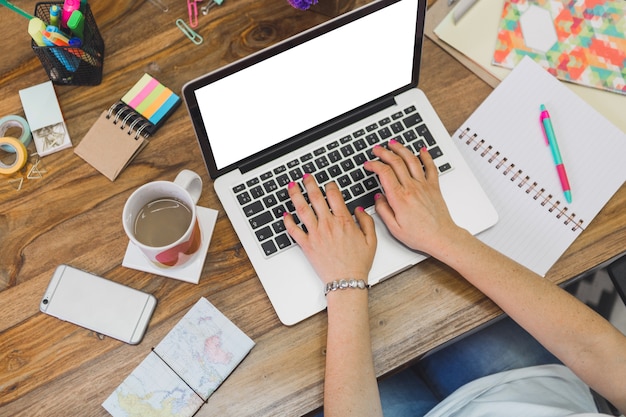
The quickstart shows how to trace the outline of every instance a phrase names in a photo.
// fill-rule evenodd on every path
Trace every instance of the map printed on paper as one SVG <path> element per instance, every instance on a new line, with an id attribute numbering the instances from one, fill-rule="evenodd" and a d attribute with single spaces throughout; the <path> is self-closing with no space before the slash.
<path id="1" fill-rule="evenodd" d="M 147 416 L 193 416 L 197 411 L 254 346 L 254 342 L 204 298 L 201 298 L 131 374 L 122 383 L 102 405 L 112 415 L 116 417 Z"/>

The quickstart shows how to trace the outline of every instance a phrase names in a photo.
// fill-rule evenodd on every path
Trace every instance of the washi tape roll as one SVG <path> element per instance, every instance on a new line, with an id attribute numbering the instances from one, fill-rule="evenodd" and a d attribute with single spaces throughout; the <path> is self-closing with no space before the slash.
<path id="1" fill-rule="evenodd" d="M 27 147 L 32 139 L 32 134 L 29 125 L 25 119 L 17 115 L 11 115 L 0 118 L 0 137 L 5 137 L 7 132 L 11 128 L 18 128 L 22 131 L 17 139 Z M 14 152 L 13 148 L 6 145 L 2 145 L 2 149 L 7 152 Z M 16 137 L 17 133 L 12 136 Z"/>
<path id="2" fill-rule="evenodd" d="M 6 164 L 0 160 L 0 174 L 7 175 L 13 174 L 18 171 L 26 164 L 27 158 L 27 150 L 24 144 L 19 140 L 15 138 L 11 137 L 2 137 L 0 140 L 0 145 L 2 149 L 9 148 L 8 152 L 15 154 L 15 158 L 12 163 Z"/>

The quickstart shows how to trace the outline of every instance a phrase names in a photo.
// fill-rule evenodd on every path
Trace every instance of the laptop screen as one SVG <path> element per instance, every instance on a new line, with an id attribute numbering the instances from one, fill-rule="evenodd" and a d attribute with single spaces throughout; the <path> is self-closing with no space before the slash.
<path id="1" fill-rule="evenodd" d="M 416 82 L 419 57 L 423 22 L 417 22 L 418 0 L 381 0 L 311 30 L 236 63 L 188 83 L 182 90 L 212 178 L 235 167 L 238 162 L 375 100 L 393 93 Z"/>

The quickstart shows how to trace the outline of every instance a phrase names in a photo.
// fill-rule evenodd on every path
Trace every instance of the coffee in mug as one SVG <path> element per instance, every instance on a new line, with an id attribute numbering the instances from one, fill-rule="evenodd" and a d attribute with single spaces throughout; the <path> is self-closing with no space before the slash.
<path id="1" fill-rule="evenodd" d="M 184 170 L 179 173 L 174 182 L 166 181 L 156 181 L 145 184 L 133 192 L 125 204 L 123 214 L 123 226 L 128 237 L 142 252 L 149 260 L 159 267 L 170 267 L 182 265 L 190 260 L 196 253 L 201 246 L 202 238 L 201 232 L 198 222 L 196 205 L 202 190 L 202 180 L 194 171 Z"/>

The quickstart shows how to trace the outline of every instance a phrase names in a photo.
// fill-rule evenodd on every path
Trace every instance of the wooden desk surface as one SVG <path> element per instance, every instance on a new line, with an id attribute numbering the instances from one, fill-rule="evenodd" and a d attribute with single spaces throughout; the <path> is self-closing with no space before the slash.
<path id="1" fill-rule="evenodd" d="M 199 416 L 250 416 L 302 415 L 321 405 L 327 316 L 323 312 L 293 327 L 284 327 L 278 320 L 214 192 L 195 139 L 190 121 L 183 105 L 115 182 L 111 182 L 68 149 L 43 158 L 46 173 L 42 179 L 26 180 L 20 192 L 10 186 L 6 177 L 0 177 L 0 415 L 49 416 L 63 415 L 102 416 L 107 414 L 100 404 L 202 295 L 206 297 L 258 344 L 200 411 Z M 185 3 L 164 0 L 171 10 L 165 14 L 148 1 L 123 0 L 114 2 L 93 2 L 93 12 L 106 44 L 103 84 L 93 87 L 55 87 L 73 144 L 77 145 L 100 113 L 120 97 L 147 71 L 177 92 L 186 81 L 327 19 L 321 14 L 294 10 L 283 0 L 254 1 L 248 0 L 227 1 L 199 19 L 198 31 L 205 39 L 199 47 L 187 40 L 173 23 L 178 18 L 186 19 Z M 389 373 L 435 347 L 499 315 L 499 309 L 453 271 L 435 260 L 428 260 L 371 290 L 371 325 L 377 374 Z M 198 204 L 221 211 L 198 286 L 121 267 L 127 243 L 121 224 L 121 210 L 128 195 L 143 182 L 160 179 L 170 180 L 184 167 L 201 173 L 206 186 Z M 56 265 L 66 263 L 155 295 L 160 300 L 143 342 L 136 346 L 124 344 L 40 313 L 37 306 Z M 455 131 L 492 89 L 431 42 L 425 41 L 421 84 L 450 132 Z M 560 283 L 596 266 L 626 250 L 626 190 L 624 186 L 548 274 L 547 279 Z M 48 80 L 30 45 L 25 19 L 0 7 L 0 37 L 3 41 L 0 65 L 0 115 L 23 114 L 17 90 Z M 14 4 L 31 12 L 35 3 L 15 0 Z"/>

